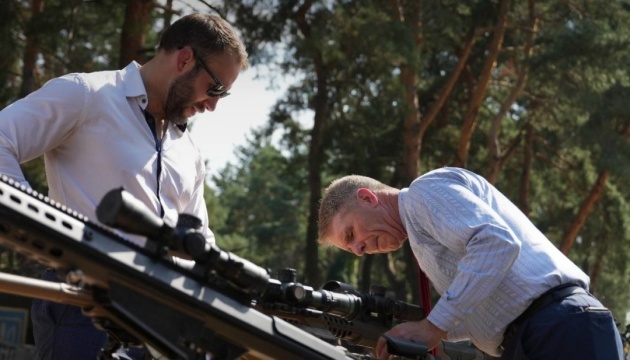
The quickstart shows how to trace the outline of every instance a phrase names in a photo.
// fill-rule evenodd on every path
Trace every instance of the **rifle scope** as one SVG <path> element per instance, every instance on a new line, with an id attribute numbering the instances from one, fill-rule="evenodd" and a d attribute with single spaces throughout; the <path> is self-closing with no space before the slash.
<path id="1" fill-rule="evenodd" d="M 295 282 L 295 269 L 282 269 L 278 280 L 271 280 L 263 301 L 265 303 L 286 301 L 290 305 L 306 308 L 310 307 L 332 315 L 335 315 L 348 320 L 352 320 L 367 314 L 379 314 L 392 317 L 404 321 L 418 321 L 424 318 L 424 312 L 422 307 L 396 300 L 390 297 L 386 297 L 384 287 L 372 286 L 369 293 L 359 293 L 349 285 L 338 281 L 330 281 L 324 284 L 320 290 L 315 290 L 311 287 Z"/>
<path id="2" fill-rule="evenodd" d="M 262 293 L 268 285 L 269 277 L 267 270 L 230 252 L 223 251 L 215 245 L 208 242 L 200 231 L 202 222 L 193 215 L 185 214 L 179 214 L 177 225 L 173 227 L 154 214 L 139 200 L 121 187 L 110 191 L 105 195 L 97 207 L 96 214 L 99 221 L 104 224 L 131 234 L 145 236 L 148 241 L 146 248 L 157 246 L 157 251 L 183 258 L 195 260 L 196 264 L 205 266 L 242 289 Z"/>

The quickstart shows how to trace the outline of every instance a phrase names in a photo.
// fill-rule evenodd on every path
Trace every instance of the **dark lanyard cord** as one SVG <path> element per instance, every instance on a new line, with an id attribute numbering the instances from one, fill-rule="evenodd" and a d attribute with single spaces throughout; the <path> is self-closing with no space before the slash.
<path id="1" fill-rule="evenodd" d="M 157 184 L 156 195 L 158 199 L 160 206 L 160 217 L 164 217 L 164 209 L 161 202 L 160 193 L 160 180 L 162 169 L 162 150 L 161 143 L 158 138 L 157 133 L 155 120 L 153 116 L 145 110 L 142 110 L 148 125 L 153 135 L 155 143 L 155 149 L 158 155 L 156 180 Z"/>

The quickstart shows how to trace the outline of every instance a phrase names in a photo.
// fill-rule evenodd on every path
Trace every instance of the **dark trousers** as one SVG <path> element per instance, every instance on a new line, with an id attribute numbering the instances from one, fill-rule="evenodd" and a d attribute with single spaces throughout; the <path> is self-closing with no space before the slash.
<path id="1" fill-rule="evenodd" d="M 555 301 L 540 309 L 526 319 L 510 333 L 506 333 L 506 338 L 504 342 L 504 352 L 500 360 L 573 360 L 577 359 L 600 360 L 623 360 L 623 350 L 620 335 L 610 311 L 591 295 L 586 293 L 578 293 Z"/>
<path id="2" fill-rule="evenodd" d="M 33 332 L 39 360 L 89 360 L 96 359 L 100 351 L 106 344 L 107 334 L 94 326 L 90 317 L 82 315 L 81 308 L 34 298 L 31 310 L 31 317 L 33 325 Z M 133 349 L 116 356 L 121 359 L 143 359 L 143 352 L 139 349 Z M 45 280 L 59 282 L 55 270 L 47 270 L 41 277 Z"/>

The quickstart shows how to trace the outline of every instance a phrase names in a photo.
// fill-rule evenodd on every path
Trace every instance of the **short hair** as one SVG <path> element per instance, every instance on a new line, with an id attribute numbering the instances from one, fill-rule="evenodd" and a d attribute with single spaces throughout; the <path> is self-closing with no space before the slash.
<path id="1" fill-rule="evenodd" d="M 364 188 L 375 191 L 391 189 L 391 187 L 382 183 L 379 181 L 365 176 L 355 175 L 348 175 L 333 181 L 325 190 L 320 203 L 318 218 L 318 242 L 326 246 L 330 245 L 329 238 L 330 226 L 334 217 L 339 214 L 343 214 L 356 206 L 356 202 L 352 201 L 359 189 Z"/>
<path id="2" fill-rule="evenodd" d="M 207 14 L 193 13 L 182 17 L 174 22 L 165 30 L 160 39 L 158 50 L 162 50 L 168 52 L 179 49 L 186 46 L 190 46 L 196 51 L 197 55 L 204 59 L 209 56 L 221 54 L 227 51 L 232 54 L 241 66 L 241 70 L 246 70 L 249 66 L 248 55 L 246 51 L 245 46 L 233 27 L 225 20 L 219 16 Z"/>

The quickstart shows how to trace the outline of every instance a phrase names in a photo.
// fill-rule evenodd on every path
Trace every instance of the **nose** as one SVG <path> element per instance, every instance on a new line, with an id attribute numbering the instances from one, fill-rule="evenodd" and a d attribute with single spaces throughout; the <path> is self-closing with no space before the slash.
<path id="1" fill-rule="evenodd" d="M 349 246 L 351 252 L 358 256 L 362 256 L 365 252 L 365 247 L 366 247 L 364 242 L 353 241 Z"/>
<path id="2" fill-rule="evenodd" d="M 219 101 L 219 97 L 208 97 L 208 99 L 207 100 L 203 102 L 205 109 L 211 112 L 215 110 L 218 102 Z"/>

